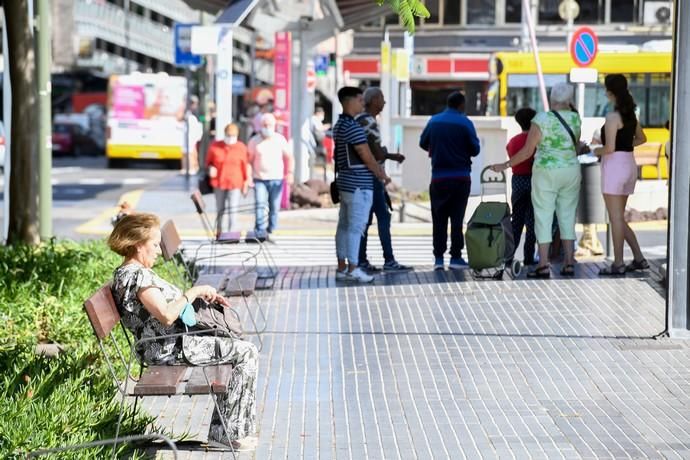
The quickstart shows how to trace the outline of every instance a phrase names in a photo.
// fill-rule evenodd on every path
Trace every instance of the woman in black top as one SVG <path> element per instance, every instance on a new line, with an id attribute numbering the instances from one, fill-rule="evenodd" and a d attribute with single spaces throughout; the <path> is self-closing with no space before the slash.
<path id="1" fill-rule="evenodd" d="M 599 274 L 603 276 L 623 275 L 628 271 L 650 268 L 640 249 L 636 236 L 625 220 L 624 213 L 629 195 L 633 194 L 637 178 L 637 167 L 633 154 L 634 147 L 647 141 L 635 113 L 636 105 L 628 89 L 627 79 L 622 74 L 610 74 L 605 77 L 606 96 L 614 106 L 615 110 L 607 114 L 605 123 L 601 130 L 602 146 L 594 150 L 594 153 L 602 158 L 602 191 L 611 224 L 614 253 L 614 261 L 611 266 L 601 270 Z M 626 266 L 623 257 L 623 247 L 625 241 L 629 244 L 634 256 L 633 262 Z"/>

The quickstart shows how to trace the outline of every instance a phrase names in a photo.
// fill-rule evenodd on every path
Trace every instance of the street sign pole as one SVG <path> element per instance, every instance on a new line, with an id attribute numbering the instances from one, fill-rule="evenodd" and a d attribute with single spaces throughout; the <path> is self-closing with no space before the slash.
<path id="1" fill-rule="evenodd" d="M 674 5 L 675 18 L 674 25 L 674 58 L 672 112 L 672 147 L 670 184 L 668 264 L 667 331 L 672 338 L 690 338 L 690 303 L 688 299 L 690 285 L 688 277 L 689 260 L 688 251 L 688 227 L 690 223 L 690 217 L 688 201 L 690 196 L 690 184 L 688 180 L 690 173 L 690 157 L 685 153 L 690 151 L 690 118 L 687 114 L 687 108 L 690 104 L 690 68 L 687 57 L 690 52 L 690 6 L 687 1 L 677 0 Z"/>
<path id="2" fill-rule="evenodd" d="M 232 39 L 233 35 L 231 27 L 225 27 L 221 30 L 218 45 L 215 100 L 216 104 L 216 131 L 215 140 L 219 141 L 223 139 L 224 135 L 224 127 L 228 124 L 232 122 L 232 96 L 233 48 Z"/>
<path id="3" fill-rule="evenodd" d="M 523 15 L 526 19 L 528 29 L 537 72 L 539 86 L 543 109 L 545 111 L 549 111 L 549 103 L 546 90 L 543 72 L 539 56 L 539 52 L 535 29 L 532 16 L 530 0 L 522 0 Z"/>
<path id="4" fill-rule="evenodd" d="M 11 117 L 12 95 L 9 68 L 9 57 L 8 42 L 6 22 L 6 16 L 3 14 L 1 25 L 2 25 L 2 57 L 4 65 L 3 70 L 3 116 L 5 132 L 5 153 L 3 169 L 4 180 L 3 191 L 3 225 L 2 240 L 6 241 L 8 236 L 9 226 L 10 204 L 10 187 L 11 159 Z"/>
<path id="5" fill-rule="evenodd" d="M 51 41 L 50 4 L 49 0 L 37 0 L 37 8 L 36 55 L 36 67 L 39 102 L 39 122 L 38 137 L 39 169 L 39 233 L 42 240 L 48 240 L 53 236 L 52 225 L 52 185 L 51 181 L 52 149 L 51 94 L 50 70 L 51 66 Z"/>

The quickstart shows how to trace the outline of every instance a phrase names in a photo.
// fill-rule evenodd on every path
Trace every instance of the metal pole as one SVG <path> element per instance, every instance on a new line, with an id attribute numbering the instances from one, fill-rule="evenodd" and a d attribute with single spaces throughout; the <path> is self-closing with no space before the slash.
<path id="1" fill-rule="evenodd" d="M 219 40 L 219 44 L 217 56 L 215 96 L 216 106 L 216 133 L 215 140 L 222 140 L 224 135 L 224 128 L 227 124 L 231 123 L 233 118 L 232 109 L 232 77 L 233 69 L 232 65 L 233 61 L 233 35 L 232 28 L 223 26 Z"/>
<path id="2" fill-rule="evenodd" d="M 532 49 L 537 70 L 538 81 L 540 89 L 540 93 L 544 112 L 549 110 L 549 104 L 544 79 L 543 73 L 539 56 L 539 52 L 530 4 L 530 0 L 523 0 L 522 4 L 523 8 L 523 14 L 526 18 L 527 26 L 529 31 Z"/>
<path id="3" fill-rule="evenodd" d="M 385 25 L 383 39 L 381 46 L 380 85 L 385 97 L 390 101 L 393 96 L 391 89 L 391 45 L 389 35 L 388 25 Z M 381 144 L 392 150 L 391 139 L 391 106 L 390 102 L 383 107 L 380 118 Z"/>
<path id="4" fill-rule="evenodd" d="M 256 43 L 258 36 L 257 32 L 253 30 L 252 34 L 252 38 L 250 46 L 250 54 L 251 54 L 250 64 L 249 87 L 251 91 L 256 85 Z"/>
<path id="5" fill-rule="evenodd" d="M 402 115 L 407 118 L 411 116 L 411 107 L 412 103 L 411 90 L 411 78 L 413 62 L 414 48 L 414 36 L 405 31 L 404 36 L 404 48 L 408 58 L 408 77 L 403 86 L 404 96 L 404 110 L 402 111 Z"/>
<path id="6" fill-rule="evenodd" d="M 7 240 L 9 228 L 10 202 L 10 191 L 11 155 L 10 151 L 11 143 L 11 113 L 12 97 L 10 76 L 9 69 L 9 55 L 6 22 L 6 17 L 3 13 L 2 22 L 2 54 L 4 63 L 3 72 L 3 115 L 5 134 L 5 155 L 3 169 L 4 180 L 3 193 L 3 231 L 2 236 L 3 241 Z"/>
<path id="7" fill-rule="evenodd" d="M 39 101 L 38 153 L 39 157 L 39 232 L 42 240 L 50 239 L 53 233 L 52 226 L 52 191 L 51 176 L 52 154 L 51 95 L 50 71 L 51 67 L 51 43 L 50 4 L 49 0 L 36 0 L 37 11 L 36 52 L 36 66 Z"/>
<path id="8" fill-rule="evenodd" d="M 129 74 L 131 69 L 130 66 L 130 4 L 130 0 L 124 0 L 124 18 L 125 52 L 125 73 Z"/>
<path id="9" fill-rule="evenodd" d="M 578 93 L 578 106 L 577 106 L 580 117 L 584 117 L 585 115 L 585 84 L 583 83 L 578 83 L 577 87 Z"/>
<path id="10" fill-rule="evenodd" d="M 189 186 L 190 172 L 190 157 L 191 159 L 190 151 L 192 146 L 189 140 L 190 138 L 190 126 L 189 119 L 191 115 L 190 111 L 191 91 L 191 71 L 189 67 L 185 67 L 185 75 L 187 94 L 185 112 L 185 137 L 184 142 L 185 150 L 184 154 L 185 172 L 185 183 Z"/>
<path id="11" fill-rule="evenodd" d="M 667 329 L 671 337 L 690 338 L 690 307 L 688 303 L 688 275 L 689 249 L 688 226 L 690 222 L 690 184 L 687 179 L 690 175 L 690 157 L 682 153 L 690 151 L 690 118 L 685 111 L 690 104 L 690 66 L 686 57 L 690 55 L 690 4 L 686 1 L 675 0 L 674 37 L 673 55 L 674 59 L 672 129 L 672 138 L 673 154 L 671 159 L 670 190 L 669 242 L 668 247 L 669 255 L 667 311 Z"/>

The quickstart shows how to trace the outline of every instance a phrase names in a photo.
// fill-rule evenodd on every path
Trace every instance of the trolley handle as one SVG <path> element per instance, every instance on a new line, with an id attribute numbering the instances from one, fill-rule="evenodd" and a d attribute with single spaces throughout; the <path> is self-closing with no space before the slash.
<path id="1" fill-rule="evenodd" d="M 490 165 L 482 169 L 480 176 L 480 185 L 481 199 L 483 203 L 484 192 L 486 184 L 507 184 L 507 177 L 505 171 L 497 172 L 492 171 Z M 509 203 L 507 191 L 507 186 L 504 186 L 504 194 L 506 199 L 506 203 Z"/>

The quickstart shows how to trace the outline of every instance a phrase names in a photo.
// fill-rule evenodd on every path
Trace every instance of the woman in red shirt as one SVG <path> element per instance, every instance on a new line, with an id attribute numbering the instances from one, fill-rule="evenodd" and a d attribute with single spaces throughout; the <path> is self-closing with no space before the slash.
<path id="1" fill-rule="evenodd" d="M 206 161 L 211 184 L 214 188 L 217 212 L 216 225 L 216 231 L 219 235 L 223 231 L 222 226 L 223 215 L 229 214 L 227 231 L 232 231 L 236 218 L 241 193 L 246 195 L 250 182 L 247 147 L 244 143 L 238 141 L 239 130 L 237 125 L 230 123 L 225 128 L 225 136 L 223 140 L 213 142 L 209 147 L 207 152 Z"/>
<path id="2" fill-rule="evenodd" d="M 512 178 L 511 183 L 512 189 L 511 198 L 512 210 L 511 221 L 516 250 L 519 243 L 524 226 L 526 230 L 524 249 L 524 265 L 534 265 L 534 259 L 536 239 L 534 228 L 534 213 L 531 198 L 531 184 L 534 155 L 527 160 L 512 167 Z M 522 132 L 510 139 L 506 147 L 510 159 L 519 152 L 525 144 L 532 120 L 536 114 L 535 110 L 528 108 L 522 108 L 516 112 L 515 119 L 521 127 Z"/>

